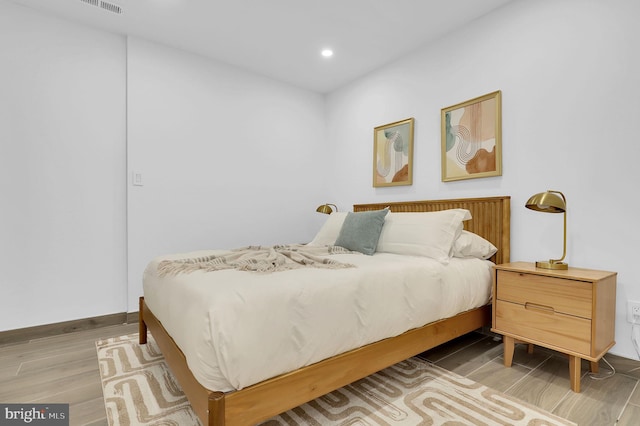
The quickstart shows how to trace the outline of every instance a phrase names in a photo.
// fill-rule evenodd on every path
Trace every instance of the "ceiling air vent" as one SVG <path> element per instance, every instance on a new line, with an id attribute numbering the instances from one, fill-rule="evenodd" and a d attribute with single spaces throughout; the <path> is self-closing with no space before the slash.
<path id="1" fill-rule="evenodd" d="M 100 7 L 105 10 L 118 14 L 122 14 L 123 12 L 122 8 L 119 6 L 115 4 L 103 1 L 100 1 Z"/>
<path id="2" fill-rule="evenodd" d="M 99 0 L 79 0 L 82 2 L 102 9 L 113 13 L 120 14 L 124 13 L 122 7 L 116 4 L 110 2 Z"/>

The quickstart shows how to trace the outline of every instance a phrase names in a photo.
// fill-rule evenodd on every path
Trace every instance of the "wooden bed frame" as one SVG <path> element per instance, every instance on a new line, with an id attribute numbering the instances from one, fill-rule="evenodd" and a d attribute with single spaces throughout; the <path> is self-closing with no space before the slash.
<path id="1" fill-rule="evenodd" d="M 182 387 L 194 410 L 204 425 L 219 426 L 253 425 L 300 405 L 394 364 L 491 323 L 491 306 L 488 305 L 408 331 L 398 336 L 379 341 L 282 375 L 264 381 L 238 391 L 224 393 L 206 389 L 197 381 L 189 369 L 184 354 L 140 297 L 140 343 L 145 344 L 147 340 L 147 329 L 151 332 L 167 363 Z M 354 205 L 354 211 L 367 211 L 380 209 L 389 206 L 393 212 L 421 212 L 436 211 L 454 208 L 464 208 L 471 211 L 473 219 L 465 222 L 465 228 L 492 242 L 499 250 L 492 260 L 496 263 L 509 263 L 510 237 L 510 196 L 497 197 L 366 204 Z"/>

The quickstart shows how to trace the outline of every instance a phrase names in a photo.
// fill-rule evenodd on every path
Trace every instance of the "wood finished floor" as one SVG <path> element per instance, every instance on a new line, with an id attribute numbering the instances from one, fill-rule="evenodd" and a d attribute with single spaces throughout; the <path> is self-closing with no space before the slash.
<path id="1" fill-rule="evenodd" d="M 569 391 L 568 360 L 564 355 L 536 347 L 532 355 L 527 354 L 525 346 L 520 345 L 516 348 L 513 367 L 505 368 L 502 363 L 502 345 L 500 339 L 478 333 L 472 333 L 420 355 L 424 358 L 444 368 L 535 405 L 582 425 L 638 425 L 640 417 L 640 362 L 610 355 L 605 358 L 616 368 L 616 374 L 603 380 L 588 378 L 588 364 L 583 362 L 582 392 L 578 394 Z M 107 425 L 95 347 L 96 339 L 123 335 L 137 332 L 137 324 L 133 323 L 83 331 L 0 346 L 0 403 L 70 403 L 70 425 Z M 600 361 L 600 374 L 606 374 L 610 367 Z"/>

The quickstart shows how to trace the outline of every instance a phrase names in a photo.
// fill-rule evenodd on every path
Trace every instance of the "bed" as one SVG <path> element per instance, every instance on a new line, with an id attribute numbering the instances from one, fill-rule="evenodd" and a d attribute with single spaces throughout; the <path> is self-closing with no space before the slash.
<path id="1" fill-rule="evenodd" d="M 145 291 L 145 297 L 140 297 L 140 344 L 146 343 L 147 331 L 151 332 L 172 371 L 178 380 L 196 413 L 204 424 L 219 426 L 228 425 L 253 425 L 403 360 L 474 330 L 490 324 L 490 303 L 455 314 L 449 317 L 412 328 L 393 337 L 383 338 L 309 364 L 297 369 L 278 374 L 237 390 L 218 387 L 222 391 L 203 386 L 188 366 L 185 354 L 176 340 L 181 341 L 183 336 L 171 336 L 162 322 L 156 316 L 161 310 L 152 311 L 145 300 L 149 296 Z M 473 218 L 463 221 L 464 229 L 478 235 L 491 242 L 498 250 L 490 260 L 495 263 L 509 262 L 510 216 L 510 197 L 487 197 L 462 199 L 362 204 L 354 205 L 353 212 L 377 211 L 389 207 L 393 213 L 410 213 L 439 211 L 451 209 L 467 209 Z"/>

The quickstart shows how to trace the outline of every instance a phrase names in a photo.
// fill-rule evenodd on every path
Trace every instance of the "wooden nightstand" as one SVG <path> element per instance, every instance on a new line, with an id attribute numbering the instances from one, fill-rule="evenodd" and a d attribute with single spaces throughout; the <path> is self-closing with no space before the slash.
<path id="1" fill-rule="evenodd" d="M 616 293 L 616 273 L 570 267 L 566 270 L 553 270 L 538 268 L 533 263 L 523 262 L 495 265 L 493 279 L 493 296 L 492 331 L 504 335 L 504 363 L 506 367 L 511 367 L 515 342 L 523 342 L 548 348 L 569 355 L 570 379 L 571 389 L 575 392 L 580 392 L 580 371 L 581 359 L 590 360 L 592 372 L 597 372 L 599 359 L 615 344 L 614 337 Z"/>

